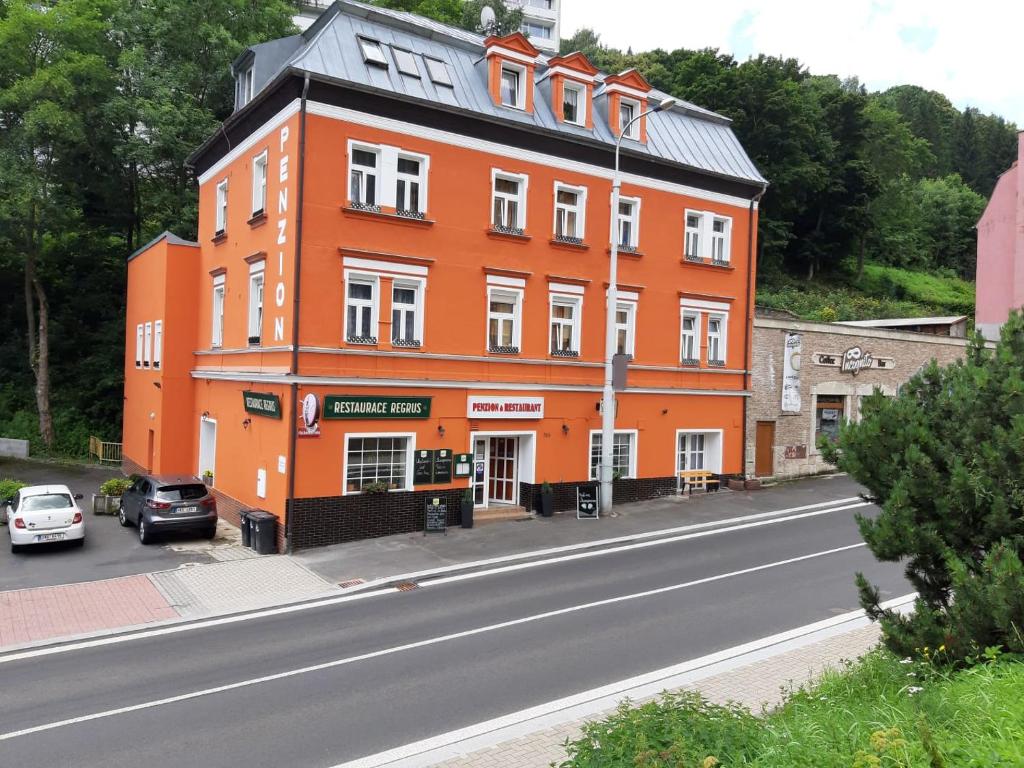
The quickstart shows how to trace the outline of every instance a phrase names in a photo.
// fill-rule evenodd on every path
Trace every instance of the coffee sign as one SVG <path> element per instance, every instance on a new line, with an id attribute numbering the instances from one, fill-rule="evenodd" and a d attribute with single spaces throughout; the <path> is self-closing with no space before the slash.
<path id="1" fill-rule="evenodd" d="M 541 419 L 544 415 L 544 397 L 481 396 L 468 398 L 467 409 L 467 417 L 472 418 L 515 419 Z"/>
<path id="2" fill-rule="evenodd" d="M 841 372 L 848 373 L 855 376 L 863 369 L 869 369 L 872 367 L 873 357 L 871 353 L 863 352 L 861 348 L 858 346 L 849 349 L 844 352 L 840 368 Z"/>

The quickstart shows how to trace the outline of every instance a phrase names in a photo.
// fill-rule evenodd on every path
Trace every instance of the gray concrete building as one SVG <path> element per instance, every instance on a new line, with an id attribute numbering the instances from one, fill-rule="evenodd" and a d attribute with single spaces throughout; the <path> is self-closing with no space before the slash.
<path id="1" fill-rule="evenodd" d="M 933 359 L 945 365 L 962 358 L 969 341 L 963 338 L 839 324 L 816 323 L 780 318 L 757 317 L 754 322 L 751 385 L 746 420 L 745 474 L 749 478 L 789 478 L 828 471 L 832 467 L 824 462 L 816 446 L 819 435 L 835 436 L 843 422 L 860 419 L 861 400 L 877 388 L 890 397 L 919 370 Z"/>

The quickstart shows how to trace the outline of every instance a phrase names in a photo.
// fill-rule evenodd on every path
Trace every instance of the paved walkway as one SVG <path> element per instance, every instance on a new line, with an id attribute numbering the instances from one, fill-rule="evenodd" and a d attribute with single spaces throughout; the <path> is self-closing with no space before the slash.
<path id="1" fill-rule="evenodd" d="M 699 691 L 709 700 L 716 703 L 738 702 L 756 713 L 781 703 L 785 692 L 817 679 L 826 669 L 838 667 L 843 660 L 856 658 L 874 647 L 880 638 L 877 624 L 863 627 L 720 674 L 705 679 L 684 688 Z M 459 757 L 432 764 L 436 768 L 547 768 L 566 759 L 565 741 L 579 738 L 583 721 L 576 721 L 532 733 Z M 603 715 L 597 715 L 587 720 L 599 720 Z M 650 699 L 640 699 L 637 704 Z"/>
<path id="2" fill-rule="evenodd" d="M 179 617 L 147 575 L 139 575 L 101 581 L 0 592 L 0 648 L 35 642 L 66 635 L 78 635 L 128 626 L 175 619 Z"/>

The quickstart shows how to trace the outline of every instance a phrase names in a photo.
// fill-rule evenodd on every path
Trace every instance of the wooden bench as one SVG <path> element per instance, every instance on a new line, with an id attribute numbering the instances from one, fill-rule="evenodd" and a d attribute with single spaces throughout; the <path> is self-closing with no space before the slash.
<path id="1" fill-rule="evenodd" d="M 720 481 L 713 473 L 707 470 L 685 470 L 678 473 L 682 483 L 682 489 L 691 495 L 694 488 L 706 491 L 718 489 Z"/>

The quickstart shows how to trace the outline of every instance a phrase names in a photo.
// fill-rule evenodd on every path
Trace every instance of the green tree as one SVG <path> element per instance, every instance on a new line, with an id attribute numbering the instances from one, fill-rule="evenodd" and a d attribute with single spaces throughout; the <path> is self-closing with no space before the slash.
<path id="1" fill-rule="evenodd" d="M 523 19 L 523 11 L 519 8 L 507 6 L 504 0 L 469 0 L 463 3 L 463 16 L 460 26 L 468 30 L 482 34 L 504 36 L 520 30 Z M 488 24 L 482 22 L 482 12 L 485 7 L 490 8 L 494 13 L 494 21 Z"/>
<path id="2" fill-rule="evenodd" d="M 882 607 L 878 590 L 858 573 L 861 601 L 868 613 L 882 624 L 886 644 L 897 654 L 910 655 L 917 649 L 944 646 L 949 660 L 962 661 L 989 645 L 1024 652 L 1024 577 L 1020 562 L 1024 544 L 1024 342 L 1024 317 L 1015 315 L 1010 318 L 994 351 L 986 349 L 978 337 L 973 341 L 964 360 L 943 368 L 933 363 L 912 378 L 895 399 L 876 394 L 865 400 L 862 421 L 843 427 L 837 445 L 822 444 L 823 454 L 863 485 L 882 508 L 877 518 L 860 517 L 860 530 L 873 554 L 882 561 L 904 562 L 906 575 L 919 596 L 914 612 L 906 616 Z"/>
<path id="3" fill-rule="evenodd" d="M 386 8 L 403 11 L 434 19 L 441 22 L 455 26 L 461 26 L 464 18 L 464 0 L 375 0 L 374 4 Z"/>

